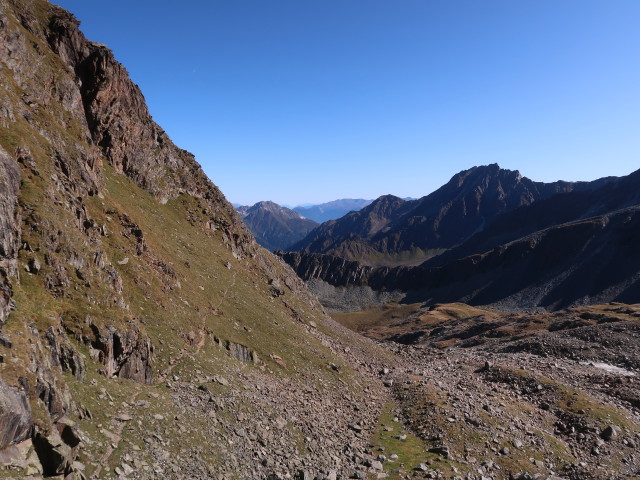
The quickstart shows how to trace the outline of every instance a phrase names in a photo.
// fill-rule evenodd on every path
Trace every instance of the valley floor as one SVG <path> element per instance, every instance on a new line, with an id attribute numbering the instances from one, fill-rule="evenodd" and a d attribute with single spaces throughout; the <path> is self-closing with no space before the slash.
<path id="1" fill-rule="evenodd" d="M 421 335 L 407 335 L 404 339 L 414 339 L 415 345 L 405 345 L 388 341 L 384 344 L 403 360 L 402 366 L 388 371 L 382 376 L 394 399 L 379 427 L 370 452 L 382 459 L 388 478 L 539 479 L 640 479 L 640 391 L 638 379 L 640 346 L 640 325 L 637 307 L 614 305 L 575 309 L 554 314 L 504 315 L 460 305 L 443 305 L 421 313 Z M 385 326 L 386 335 L 399 338 L 400 325 L 410 332 L 417 322 L 415 305 L 409 319 L 397 320 L 395 329 Z M 360 331 L 380 338 L 382 327 L 371 320 L 369 324 L 359 323 Z M 335 315 L 353 326 L 354 315 Z M 474 314 L 461 320 L 461 311 Z M 495 335 L 495 328 L 510 334 Z M 475 324 L 474 335 L 468 333 Z"/>

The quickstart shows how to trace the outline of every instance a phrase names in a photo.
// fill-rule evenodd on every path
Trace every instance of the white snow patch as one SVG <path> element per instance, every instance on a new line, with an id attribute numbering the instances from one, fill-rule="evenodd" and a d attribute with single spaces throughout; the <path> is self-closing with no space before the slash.
<path id="1" fill-rule="evenodd" d="M 635 376 L 635 373 L 620 367 L 609 364 L 602 362 L 582 362 L 582 364 L 592 366 L 610 373 L 616 374 L 624 376 Z"/>

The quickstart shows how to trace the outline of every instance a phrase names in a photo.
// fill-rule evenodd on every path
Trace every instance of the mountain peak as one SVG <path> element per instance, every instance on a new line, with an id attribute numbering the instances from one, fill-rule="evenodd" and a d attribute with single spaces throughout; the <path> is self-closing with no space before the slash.
<path id="1" fill-rule="evenodd" d="M 251 206 L 241 206 L 236 208 L 247 227 L 251 230 L 259 244 L 270 250 L 276 250 L 285 249 L 303 238 L 318 225 L 315 221 L 303 217 L 300 213 L 271 201 L 261 201 Z"/>

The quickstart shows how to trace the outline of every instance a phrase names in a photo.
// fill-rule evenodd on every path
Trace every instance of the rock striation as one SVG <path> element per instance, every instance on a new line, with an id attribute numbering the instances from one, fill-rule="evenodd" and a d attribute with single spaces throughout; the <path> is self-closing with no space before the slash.
<path id="1" fill-rule="evenodd" d="M 14 160 L 0 146 L 0 176 L 3 180 L 0 184 L 0 303 L 0 324 L 6 320 L 12 305 L 11 298 L 13 294 L 11 279 L 17 277 L 18 270 L 17 265 L 17 258 L 21 235 L 20 225 L 21 221 L 18 206 L 18 193 L 20 185 L 20 171 Z"/>

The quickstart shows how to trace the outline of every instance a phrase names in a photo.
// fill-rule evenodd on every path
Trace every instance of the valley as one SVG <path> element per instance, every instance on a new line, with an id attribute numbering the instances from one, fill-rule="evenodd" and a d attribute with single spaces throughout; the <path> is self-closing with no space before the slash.
<path id="1" fill-rule="evenodd" d="M 73 14 L 45 0 L 0 0 L 0 479 L 101 479 L 342 480 L 346 479 L 583 480 L 640 479 L 640 230 L 639 172 L 587 182 L 536 182 L 495 164 L 473 167 L 455 174 L 447 184 L 417 200 L 386 195 L 375 200 L 344 199 L 310 208 L 309 217 L 268 201 L 234 208 L 189 152 L 177 147 L 151 116 L 142 93 L 108 47 L 85 38 Z"/>

